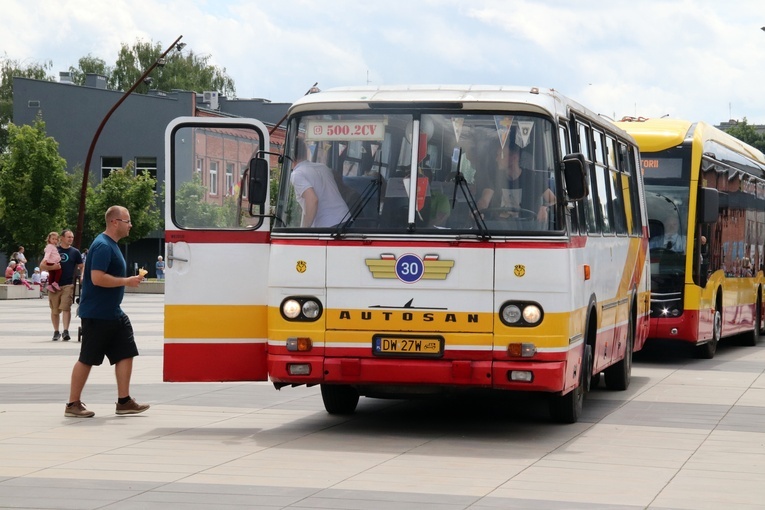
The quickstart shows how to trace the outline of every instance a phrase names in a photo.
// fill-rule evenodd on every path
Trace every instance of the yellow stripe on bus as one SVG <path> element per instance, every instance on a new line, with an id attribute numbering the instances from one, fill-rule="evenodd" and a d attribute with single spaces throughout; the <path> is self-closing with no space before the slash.
<path id="1" fill-rule="evenodd" d="M 165 338 L 267 338 L 267 305 L 165 305 Z"/>

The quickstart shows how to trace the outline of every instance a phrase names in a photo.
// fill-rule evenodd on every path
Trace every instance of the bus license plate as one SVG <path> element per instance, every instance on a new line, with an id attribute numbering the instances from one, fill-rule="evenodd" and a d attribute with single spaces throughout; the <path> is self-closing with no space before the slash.
<path id="1" fill-rule="evenodd" d="M 373 339 L 373 354 L 383 356 L 387 355 L 398 356 L 433 357 L 442 357 L 444 341 L 442 337 L 433 337 L 375 336 Z"/>

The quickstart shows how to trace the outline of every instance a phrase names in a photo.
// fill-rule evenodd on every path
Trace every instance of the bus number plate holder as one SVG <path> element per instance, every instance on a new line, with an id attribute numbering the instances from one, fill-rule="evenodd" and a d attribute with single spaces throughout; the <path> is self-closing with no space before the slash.
<path id="1" fill-rule="evenodd" d="M 413 357 L 442 357 L 444 349 L 444 338 L 440 336 L 420 336 L 398 335 L 393 336 L 381 335 L 373 335 L 372 348 L 374 356 Z"/>

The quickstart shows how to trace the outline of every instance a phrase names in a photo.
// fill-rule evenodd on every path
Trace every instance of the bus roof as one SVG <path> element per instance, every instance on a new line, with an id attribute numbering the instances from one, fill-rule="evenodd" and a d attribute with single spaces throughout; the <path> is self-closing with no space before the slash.
<path id="1" fill-rule="evenodd" d="M 612 127 L 614 123 L 553 89 L 522 86 L 458 85 L 397 85 L 374 87 L 348 87 L 334 88 L 304 96 L 295 102 L 290 109 L 290 114 L 325 108 L 341 106 L 348 108 L 394 107 L 398 105 L 444 108 L 459 108 L 467 102 L 471 109 L 490 109 L 506 108 L 510 104 L 520 110 L 547 114 L 553 117 L 568 118 L 570 109 Z"/>
<path id="2" fill-rule="evenodd" d="M 712 125 L 702 122 L 693 123 L 687 120 L 664 118 L 658 119 L 625 119 L 616 123 L 620 127 L 629 133 L 637 141 L 641 152 L 655 152 L 679 146 L 684 142 L 696 138 L 703 144 L 705 153 L 707 146 L 714 145 L 710 142 L 718 144 L 765 166 L 765 156 L 762 152 Z"/>

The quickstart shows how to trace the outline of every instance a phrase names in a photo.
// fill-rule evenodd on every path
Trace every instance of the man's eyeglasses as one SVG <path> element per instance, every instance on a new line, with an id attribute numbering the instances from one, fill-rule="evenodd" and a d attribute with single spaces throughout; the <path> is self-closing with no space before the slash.
<path id="1" fill-rule="evenodd" d="M 116 221 L 122 222 L 127 224 L 132 225 L 132 222 L 129 220 L 127 220 L 119 218 L 115 218 L 115 222 Z"/>

